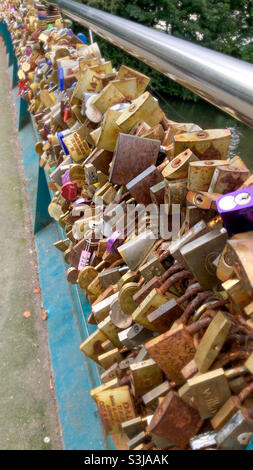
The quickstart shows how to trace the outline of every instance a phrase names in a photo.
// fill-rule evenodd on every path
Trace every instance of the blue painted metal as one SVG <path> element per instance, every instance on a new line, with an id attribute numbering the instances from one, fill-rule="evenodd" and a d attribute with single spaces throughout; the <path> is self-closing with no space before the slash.
<path id="1" fill-rule="evenodd" d="M 19 116 L 18 120 L 19 124 L 18 127 L 19 131 L 22 130 L 23 127 L 30 123 L 30 115 L 28 111 L 28 103 L 24 100 L 21 98 L 19 101 Z"/>
<path id="2" fill-rule="evenodd" d="M 48 210 L 48 206 L 51 200 L 46 179 L 45 176 L 45 172 L 43 168 L 39 167 L 38 186 L 36 201 L 35 219 L 34 226 L 34 235 L 40 230 L 46 226 L 54 220 L 49 216 Z"/>
<path id="3" fill-rule="evenodd" d="M 26 184 L 32 221 L 36 233 L 35 240 L 37 251 L 39 272 L 43 304 L 43 308 L 48 311 L 47 325 L 48 329 L 48 340 L 54 376 L 56 396 L 58 402 L 60 423 L 62 428 L 62 436 L 65 449 L 78 450 L 101 450 L 114 448 L 112 439 L 106 435 L 95 405 L 89 394 L 90 389 L 100 385 L 98 366 L 92 361 L 84 356 L 79 347 L 80 343 L 96 328 L 86 322 L 90 311 L 90 305 L 83 292 L 78 286 L 70 284 L 66 281 L 65 273 L 68 268 L 61 253 L 52 244 L 60 238 L 66 238 L 63 230 L 58 223 L 51 223 L 47 210 L 47 206 L 53 194 L 47 187 L 48 176 L 39 165 L 38 156 L 34 149 L 34 145 L 40 138 L 33 121 L 27 110 L 27 103 L 17 97 L 17 87 L 15 82 L 13 90 L 13 98 L 18 114 L 18 124 Z M 0 33 L 7 42 L 10 36 L 5 24 L 0 23 Z M 13 67 L 9 68 L 10 78 L 14 76 L 15 59 Z"/>
<path id="4" fill-rule="evenodd" d="M 48 337 L 55 380 L 55 387 L 59 410 L 60 420 L 63 432 L 63 439 L 66 449 L 107 449 L 110 445 L 101 425 L 95 404 L 89 395 L 90 388 L 97 385 L 96 379 L 93 375 L 90 361 L 85 359 L 79 348 L 81 340 L 74 315 L 76 306 L 72 302 L 69 285 L 64 275 L 64 263 L 61 253 L 52 246 L 52 242 L 56 240 L 58 235 L 55 222 L 36 235 L 36 242 L 42 294 L 43 306 L 48 312 L 47 324 L 48 328 Z"/>
<path id="5" fill-rule="evenodd" d="M 18 69 L 17 60 L 15 56 L 14 55 L 13 64 L 12 81 L 12 88 L 16 87 L 18 83 L 18 74 L 17 76 Z"/>

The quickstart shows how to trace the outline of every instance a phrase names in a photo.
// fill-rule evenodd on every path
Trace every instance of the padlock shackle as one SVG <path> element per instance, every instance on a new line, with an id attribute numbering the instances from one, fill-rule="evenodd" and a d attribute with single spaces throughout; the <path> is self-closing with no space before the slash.
<path id="1" fill-rule="evenodd" d="M 161 281 L 161 285 L 162 284 L 170 277 L 176 273 L 177 273 L 184 270 L 184 267 L 182 265 L 178 264 L 176 264 L 171 267 L 162 274 L 159 279 Z"/>
<path id="2" fill-rule="evenodd" d="M 174 274 L 167 279 L 158 290 L 158 292 L 162 295 L 166 293 L 169 289 L 171 287 L 177 282 L 184 279 L 190 279 L 194 276 L 193 275 L 191 272 L 191 271 L 184 270 Z"/>
<path id="3" fill-rule="evenodd" d="M 212 317 L 207 317 L 203 319 L 201 319 L 199 320 L 187 327 L 185 327 L 190 334 L 193 335 L 198 332 L 203 328 L 204 328 L 210 324 L 212 320 Z"/>
<path id="4" fill-rule="evenodd" d="M 223 367 L 230 363 L 232 363 L 238 360 L 245 360 L 249 357 L 249 353 L 246 351 L 240 351 L 239 349 L 239 351 L 227 353 L 222 354 L 213 365 L 211 369 L 212 370 Z"/>
<path id="5" fill-rule="evenodd" d="M 241 404 L 251 395 L 253 394 L 253 381 L 249 384 L 239 393 L 238 398 Z"/>
<path id="6" fill-rule="evenodd" d="M 186 324 L 196 309 L 197 309 L 205 302 L 206 302 L 214 296 L 213 291 L 210 290 L 198 293 L 196 297 L 189 303 L 180 319 L 180 323 Z"/>

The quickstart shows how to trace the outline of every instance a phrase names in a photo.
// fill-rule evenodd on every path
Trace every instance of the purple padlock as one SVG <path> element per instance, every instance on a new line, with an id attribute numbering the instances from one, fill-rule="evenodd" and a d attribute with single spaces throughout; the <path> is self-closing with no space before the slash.
<path id="1" fill-rule="evenodd" d="M 89 202 L 88 198 L 80 198 L 76 200 L 73 205 L 75 206 L 73 207 L 76 207 L 83 204 L 89 204 Z"/>
<path id="2" fill-rule="evenodd" d="M 80 271 L 85 267 L 89 265 L 89 261 L 90 261 L 91 254 L 90 252 L 86 250 L 82 250 L 81 255 L 79 260 L 78 269 Z"/>
<path id="3" fill-rule="evenodd" d="M 227 229 L 228 235 L 230 237 L 236 234 L 253 230 L 253 187 L 248 187 L 220 196 L 216 201 L 217 209 L 221 216 L 225 228 Z"/>
<path id="4" fill-rule="evenodd" d="M 69 172 L 69 170 L 66 170 L 64 174 L 62 176 L 62 185 L 70 181 Z"/>
<path id="5" fill-rule="evenodd" d="M 112 254 L 117 253 L 117 250 L 120 245 L 121 245 L 122 241 L 121 237 L 122 233 L 122 232 L 118 230 L 114 232 L 108 240 L 106 247 L 106 251 L 107 251 Z"/>

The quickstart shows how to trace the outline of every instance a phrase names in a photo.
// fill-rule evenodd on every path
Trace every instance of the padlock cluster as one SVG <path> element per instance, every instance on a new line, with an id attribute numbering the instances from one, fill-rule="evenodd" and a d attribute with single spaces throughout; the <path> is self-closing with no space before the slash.
<path id="1" fill-rule="evenodd" d="M 252 340 L 253 290 L 253 175 L 239 156 L 228 157 L 231 132 L 227 129 L 202 130 L 197 124 L 174 122 L 165 115 L 155 97 L 147 90 L 150 78 L 124 65 L 114 69 L 110 60 L 103 59 L 97 44 L 85 45 L 84 35 L 75 35 L 56 7 L 35 6 L 29 1 L 4 1 L 2 5 L 2 14 L 11 32 L 18 64 L 19 94 L 26 101 L 41 139 L 36 145 L 36 151 L 49 179 L 49 187 L 55 194 L 48 208 L 50 214 L 66 232 L 66 238 L 55 243 L 69 266 L 66 273 L 67 280 L 83 289 L 92 308 L 87 323 L 97 326 L 95 330 L 80 346 L 84 354 L 98 365 L 102 385 L 90 391 L 91 398 L 96 402 L 106 433 L 120 436 L 123 447 L 131 449 L 245 449 L 253 434 L 253 345 Z"/>

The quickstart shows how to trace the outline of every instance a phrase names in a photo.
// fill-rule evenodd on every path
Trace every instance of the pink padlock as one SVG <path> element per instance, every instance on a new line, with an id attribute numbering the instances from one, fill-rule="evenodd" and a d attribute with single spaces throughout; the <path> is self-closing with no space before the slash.
<path id="1" fill-rule="evenodd" d="M 69 182 L 64 183 L 61 189 L 61 194 L 63 198 L 69 201 L 73 201 L 76 199 L 77 191 L 77 187 L 73 182 L 69 181 Z"/>

